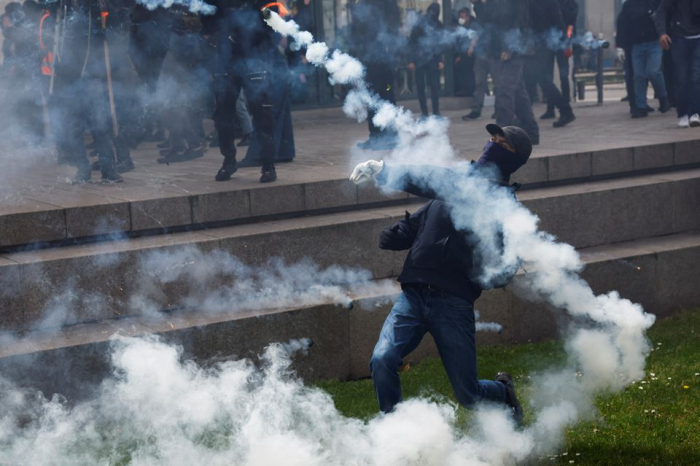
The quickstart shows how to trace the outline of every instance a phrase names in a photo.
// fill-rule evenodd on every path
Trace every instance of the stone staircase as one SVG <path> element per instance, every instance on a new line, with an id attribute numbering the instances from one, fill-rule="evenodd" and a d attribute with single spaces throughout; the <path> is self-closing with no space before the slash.
<path id="1" fill-rule="evenodd" d="M 0 344 L 0 372 L 52 392 L 80 394 L 107 373 L 107 348 L 113 335 L 157 334 L 184 347 L 185 356 L 202 361 L 253 356 L 269 343 L 308 337 L 315 342 L 308 355 L 295 357 L 295 369 L 307 380 L 332 378 L 347 379 L 368 376 L 367 362 L 377 335 L 398 288 L 379 281 L 397 276 L 406 255 L 377 249 L 378 231 L 419 207 L 422 200 L 400 193 L 387 197 L 370 186 L 356 186 L 336 174 L 319 181 L 310 175 L 272 185 L 244 187 L 231 183 L 212 191 L 173 193 L 151 198 L 135 194 L 132 200 L 119 199 L 59 208 L 47 203 L 52 193 L 35 193 L 33 200 L 0 217 L 0 326 L 4 331 Z M 578 248 L 587 266 L 583 275 L 597 293 L 615 290 L 660 316 L 700 302 L 700 143 L 694 140 L 533 158 L 515 180 L 526 186 L 517 197 L 541 218 L 541 228 Z M 153 257 L 178 256 L 169 267 L 195 268 L 228 253 L 249 266 L 264 266 L 273 256 L 291 264 L 308 259 L 321 268 L 335 265 L 369 270 L 372 280 L 349 287 L 341 305 L 322 297 L 300 305 L 293 302 L 248 309 L 232 304 L 230 309 L 206 310 L 196 304 L 203 293 L 195 271 L 158 285 L 170 269 L 145 266 Z M 502 333 L 479 333 L 481 344 L 504 344 L 554 338 L 561 313 L 517 296 L 518 277 L 509 289 L 488 291 L 476 304 L 483 320 L 501 323 Z M 437 353 L 428 338 L 413 356 L 414 360 Z M 148 297 L 148 310 L 134 303 L 134 293 Z M 224 280 L 215 276 L 204 285 L 215 291 Z"/>

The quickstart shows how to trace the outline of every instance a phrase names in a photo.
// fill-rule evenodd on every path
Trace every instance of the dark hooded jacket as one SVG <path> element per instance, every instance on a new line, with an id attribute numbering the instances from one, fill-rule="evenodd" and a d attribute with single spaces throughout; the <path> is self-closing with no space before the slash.
<path id="1" fill-rule="evenodd" d="M 617 20 L 618 32 L 622 37 L 622 42 L 618 39 L 618 44 L 622 43 L 626 47 L 644 43 L 653 42 L 657 40 L 658 36 L 654 22 L 653 16 L 659 3 L 659 0 L 628 0 L 623 5 Z"/>
<path id="2" fill-rule="evenodd" d="M 504 270 L 502 276 L 488 284 L 479 282 L 480 266 L 478 239 L 473 232 L 460 230 L 455 227 L 450 214 L 450 205 L 441 198 L 437 192 L 423 186 L 412 175 L 417 168 L 423 175 L 433 179 L 448 180 L 447 183 L 460 183 L 463 179 L 461 174 L 451 169 L 431 166 L 417 167 L 398 166 L 394 167 L 385 166 L 376 179 L 380 185 L 390 183 L 391 187 L 419 196 L 433 199 L 413 214 L 406 213 L 405 218 L 393 226 L 382 231 L 379 245 L 381 249 L 398 251 L 408 249 L 409 252 L 398 280 L 404 287 L 414 284 L 431 285 L 438 289 L 463 298 L 472 303 L 480 296 L 482 289 L 504 286 L 508 283 L 517 270 Z M 495 183 L 494 189 L 511 189 L 507 186 L 497 187 L 499 183 Z"/>
<path id="3" fill-rule="evenodd" d="M 675 34 L 688 37 L 700 35 L 700 2 L 697 0 L 662 0 L 656 12 L 655 19 L 656 28 L 659 35 L 670 34 Z"/>

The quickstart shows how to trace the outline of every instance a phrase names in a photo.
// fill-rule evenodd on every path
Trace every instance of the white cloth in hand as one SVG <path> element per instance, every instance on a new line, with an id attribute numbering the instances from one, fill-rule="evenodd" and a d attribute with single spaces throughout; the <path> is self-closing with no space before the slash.
<path id="1" fill-rule="evenodd" d="M 384 167 L 384 163 L 383 160 L 379 161 L 373 160 L 368 160 L 368 161 L 358 164 L 353 171 L 349 179 L 356 184 L 360 184 L 367 181 L 375 179 L 377 175 L 381 172 Z"/>

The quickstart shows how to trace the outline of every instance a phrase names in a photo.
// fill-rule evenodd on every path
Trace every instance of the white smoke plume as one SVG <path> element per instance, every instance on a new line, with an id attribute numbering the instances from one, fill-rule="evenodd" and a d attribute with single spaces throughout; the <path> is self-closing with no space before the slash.
<path id="1" fill-rule="evenodd" d="M 137 3 L 152 11 L 158 8 L 163 8 L 167 9 L 175 5 L 181 5 L 187 7 L 191 13 L 205 15 L 213 15 L 216 11 L 216 7 L 203 0 L 137 0 Z"/>
<path id="2" fill-rule="evenodd" d="M 523 457 L 531 441 L 522 432 L 500 437 L 500 445 L 479 443 L 502 428 L 508 433 L 508 421 L 504 410 L 489 408 L 477 413 L 475 436 L 463 437 L 454 434 L 455 405 L 417 400 L 405 402 L 391 415 L 377 417 L 367 422 L 344 417 L 336 410 L 329 395 L 318 389 L 310 388 L 289 375 L 290 354 L 282 345 L 271 345 L 262 356 L 262 370 L 248 361 L 225 362 L 208 369 L 182 359 L 181 349 L 161 343 L 154 336 L 140 339 L 122 338 L 113 341 L 112 358 L 114 376 L 104 381 L 97 396 L 90 401 L 71 406 L 58 396 L 48 401 L 39 394 L 20 390 L 5 381 L 1 382 L 0 401 L 5 408 L 0 415 L 0 463 L 36 465 L 105 465 L 128 464 L 135 466 L 181 466 L 195 464 L 257 466 L 281 465 L 366 466 L 465 466 L 495 464 L 504 458 Z"/>
<path id="3" fill-rule="evenodd" d="M 539 230 L 537 217 L 517 202 L 509 190 L 494 186 L 488 170 L 478 169 L 456 158 L 446 135 L 447 121 L 438 119 L 414 120 L 408 111 L 385 102 L 370 93 L 358 74 L 354 78 L 352 91 L 344 109 L 352 118 L 362 116 L 361 105 L 376 111 L 375 125 L 399 129 L 403 145 L 387 157 L 388 186 L 399 186 L 408 178 L 414 184 L 432 191 L 451 206 L 451 216 L 457 229 L 473 231 L 479 239 L 483 270 L 480 281 L 486 285 L 505 270 L 522 265 L 528 272 L 518 286 L 528 295 L 565 311 L 571 316 L 571 322 L 564 333 L 569 361 L 564 369 L 549 372 L 536 380 L 533 399 L 528 400 L 537 413 L 535 422 L 523 431 L 517 431 L 501 417 L 480 412 L 476 421 L 482 423 L 484 439 L 465 439 L 470 448 L 485 444 L 480 464 L 502 464 L 511 460 L 519 461 L 553 449 L 561 441 L 565 427 L 593 413 L 593 397 L 604 390 L 617 391 L 643 376 L 645 361 L 649 348 L 645 333 L 655 320 L 653 315 L 645 313 L 641 306 L 622 298 L 615 292 L 597 296 L 579 275 L 584 265 L 574 248 Z M 423 165 L 407 165 L 392 167 L 392 161 L 408 164 L 426 164 L 451 165 L 453 169 L 427 168 Z M 281 19 L 273 13 L 267 22 L 279 32 Z M 313 63 L 327 68 L 328 57 Z M 314 46 L 307 36 L 305 46 Z"/>

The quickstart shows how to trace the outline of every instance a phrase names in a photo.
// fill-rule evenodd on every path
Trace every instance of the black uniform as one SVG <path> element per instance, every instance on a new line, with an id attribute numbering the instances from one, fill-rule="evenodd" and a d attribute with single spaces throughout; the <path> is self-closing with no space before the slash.
<path id="1" fill-rule="evenodd" d="M 132 12 L 130 30 L 129 55 L 136 71 L 141 79 L 139 88 L 144 95 L 142 102 L 142 109 L 136 120 L 141 129 L 139 139 L 147 139 L 155 135 L 155 139 L 162 139 L 164 131 L 158 131 L 162 112 L 158 99 L 149 99 L 148 97 L 155 95 L 164 60 L 168 53 L 171 39 L 173 15 L 170 10 L 163 8 L 158 8 L 152 11 L 147 9 L 143 6 L 137 4 Z"/>
<path id="2" fill-rule="evenodd" d="M 225 162 L 217 176 L 218 181 L 227 180 L 236 169 L 235 126 L 235 104 L 242 87 L 245 92 L 253 122 L 255 137 L 261 148 L 262 170 L 261 182 L 276 181 L 274 162 L 280 143 L 274 136 L 276 118 L 275 103 L 288 99 L 288 70 L 285 58 L 277 48 L 280 38 L 264 21 L 261 10 L 266 3 L 262 1 L 222 0 L 216 4 L 217 10 L 213 26 L 218 37 L 217 42 L 218 53 L 214 81 L 216 104 L 214 119 L 219 138 L 220 149 Z"/>
<path id="3" fill-rule="evenodd" d="M 109 107 L 104 46 L 105 34 L 101 26 L 101 12 L 98 2 L 89 0 L 77 5 L 68 3 L 60 56 L 56 58 L 54 92 L 50 105 L 58 144 L 70 153 L 70 162 L 79 169 L 76 181 L 87 181 L 90 177 L 90 166 L 87 156 L 84 140 L 84 134 L 89 131 L 93 136 L 99 159 L 103 179 L 114 181 L 121 179 L 116 171 L 114 149 L 112 144 L 113 126 Z"/>

